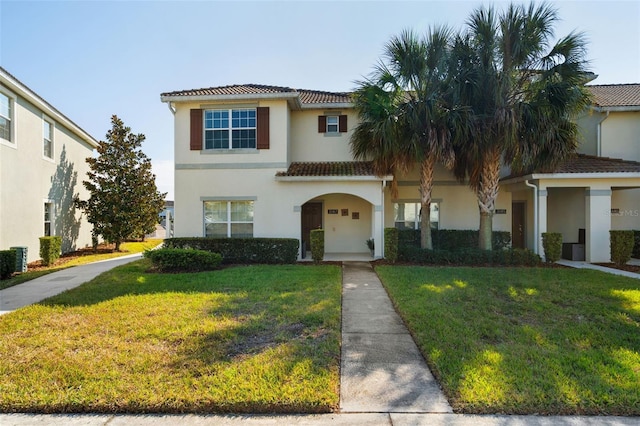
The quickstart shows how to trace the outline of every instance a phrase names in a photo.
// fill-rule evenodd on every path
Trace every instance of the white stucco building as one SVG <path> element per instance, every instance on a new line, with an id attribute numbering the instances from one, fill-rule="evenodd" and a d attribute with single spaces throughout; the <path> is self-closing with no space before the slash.
<path id="1" fill-rule="evenodd" d="M 367 253 L 366 239 L 375 239 L 375 257 L 381 257 L 384 227 L 418 228 L 420 210 L 417 172 L 399 177 L 398 197 L 392 197 L 389 185 L 391 177 L 376 177 L 369 163 L 354 161 L 349 148 L 349 138 L 359 119 L 348 94 L 258 85 L 227 86 L 161 93 L 161 100 L 168 104 L 175 118 L 175 237 L 228 237 L 239 236 L 296 238 L 308 246 L 310 229 L 324 228 L 326 253 Z M 612 212 L 638 209 L 640 194 L 625 189 L 640 186 L 640 143 L 632 130 L 608 130 L 617 126 L 612 112 L 605 121 L 593 119 L 593 112 L 584 116 L 580 123 L 596 123 L 599 141 L 592 143 L 587 130 L 581 152 L 590 155 L 578 157 L 551 174 L 511 177 L 502 182 L 492 229 L 513 232 L 513 245 L 538 250 L 541 232 L 562 232 L 566 241 L 578 241 L 579 229 L 585 229 L 587 261 L 608 261 L 608 229 L 640 229 L 640 218 L 630 215 L 618 217 Z M 451 173 L 441 166 L 435 172 L 431 218 L 434 226 L 443 229 L 478 229 L 479 217 L 476 196 L 467 185 L 457 182 Z M 622 121 L 638 128 L 639 95 L 634 108 Z M 614 152 L 625 160 L 598 158 Z M 618 148 L 612 148 L 621 135 L 628 139 Z M 602 106 L 597 106 L 595 114 L 608 115 Z M 600 147 L 600 151 L 592 152 L 591 145 Z M 603 162 L 614 169 L 602 168 Z M 580 166 L 589 168 L 585 175 Z"/>
<path id="2" fill-rule="evenodd" d="M 73 206 L 73 197 L 77 194 L 84 198 L 88 197 L 82 184 L 89 169 L 85 159 L 90 156 L 97 145 L 96 140 L 67 117 L 5 70 L 0 67 L 0 250 L 16 246 L 28 247 L 28 262 L 39 259 L 39 237 L 47 235 L 57 235 L 62 237 L 64 252 L 91 245 L 91 226 Z"/>

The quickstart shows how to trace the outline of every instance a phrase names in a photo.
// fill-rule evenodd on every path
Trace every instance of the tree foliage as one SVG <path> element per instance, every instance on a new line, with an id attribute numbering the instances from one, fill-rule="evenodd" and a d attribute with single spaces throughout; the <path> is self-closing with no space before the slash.
<path id="1" fill-rule="evenodd" d="M 112 129 L 107 132 L 105 141 L 100 141 L 97 150 L 99 156 L 86 158 L 90 168 L 87 180 L 82 183 L 91 195 L 88 200 L 76 200 L 76 205 L 87 214 L 89 223 L 93 224 L 93 236 L 102 236 L 107 241 L 115 244 L 118 251 L 122 241 L 132 238 L 141 238 L 155 229 L 159 213 L 163 210 L 165 193 L 160 193 L 157 189 L 151 167 L 151 161 L 140 149 L 145 138 L 144 134 L 133 134 L 115 114 L 111 119 Z"/>

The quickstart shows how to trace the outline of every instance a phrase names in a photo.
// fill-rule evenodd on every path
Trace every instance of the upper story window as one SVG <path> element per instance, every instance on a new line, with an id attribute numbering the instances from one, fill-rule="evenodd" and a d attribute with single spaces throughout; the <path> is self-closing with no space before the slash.
<path id="1" fill-rule="evenodd" d="M 330 135 L 335 135 L 347 132 L 347 115 L 335 114 L 337 115 L 324 115 L 318 116 L 318 133 L 324 133 Z"/>
<path id="2" fill-rule="evenodd" d="M 13 110 L 12 99 L 8 96 L 3 93 L 0 93 L 0 138 L 12 143 L 14 142 L 12 129 L 13 125 Z"/>
<path id="3" fill-rule="evenodd" d="M 269 107 L 255 107 L 257 108 L 217 109 L 191 109 L 189 117 L 190 123 L 189 149 L 193 151 L 210 150 L 230 150 L 242 148 L 265 150 L 270 148 Z"/>
<path id="4" fill-rule="evenodd" d="M 53 133 L 54 125 L 50 122 L 45 119 L 43 121 L 43 154 L 46 158 L 53 159 Z"/>
<path id="5" fill-rule="evenodd" d="M 205 110 L 204 115 L 205 149 L 225 149 L 256 148 L 256 136 L 257 124 L 256 109 L 221 109 L 219 110 Z"/>

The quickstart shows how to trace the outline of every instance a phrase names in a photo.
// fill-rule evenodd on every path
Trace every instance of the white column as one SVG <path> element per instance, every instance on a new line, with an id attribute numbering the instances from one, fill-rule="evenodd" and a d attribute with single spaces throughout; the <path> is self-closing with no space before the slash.
<path id="1" fill-rule="evenodd" d="M 548 192 L 546 188 L 540 188 L 538 191 L 538 234 L 539 235 L 535 236 L 539 255 L 544 258 L 545 257 L 544 250 L 542 242 L 542 234 L 547 232 L 547 200 Z"/>
<path id="2" fill-rule="evenodd" d="M 585 192 L 585 216 L 586 228 L 585 261 L 592 263 L 610 262 L 610 240 L 611 218 L 610 214 L 611 208 L 611 189 L 595 189 L 587 188 Z"/>
<path id="3" fill-rule="evenodd" d="M 374 205 L 373 224 L 373 236 L 375 245 L 374 256 L 376 258 L 381 258 L 383 255 L 383 250 L 384 242 L 383 244 L 384 234 L 383 209 L 383 205 Z"/>

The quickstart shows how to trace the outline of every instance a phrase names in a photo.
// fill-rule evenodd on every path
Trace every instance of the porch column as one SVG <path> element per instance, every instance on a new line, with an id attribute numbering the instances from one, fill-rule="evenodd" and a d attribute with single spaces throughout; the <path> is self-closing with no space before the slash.
<path id="1" fill-rule="evenodd" d="M 538 232 L 535 238 L 536 243 L 538 248 L 538 252 L 541 257 L 545 258 L 544 248 L 542 242 L 542 234 L 547 232 L 547 200 L 548 192 L 546 188 L 538 190 Z"/>
<path id="2" fill-rule="evenodd" d="M 585 219 L 586 225 L 585 260 L 591 263 L 610 262 L 610 237 L 609 232 L 611 228 L 611 189 L 594 189 L 588 188 L 585 192 Z"/>
<path id="3" fill-rule="evenodd" d="M 384 237 L 383 205 L 374 205 L 373 226 L 373 231 L 375 248 L 374 251 L 374 258 L 379 258 L 383 257 Z"/>

